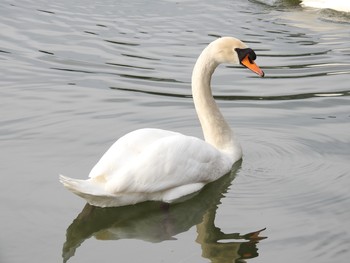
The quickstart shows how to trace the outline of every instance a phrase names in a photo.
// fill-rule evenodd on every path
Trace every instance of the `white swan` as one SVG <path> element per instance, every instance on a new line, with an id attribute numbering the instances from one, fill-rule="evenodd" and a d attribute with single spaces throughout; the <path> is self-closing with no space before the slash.
<path id="1" fill-rule="evenodd" d="M 241 64 L 263 77 L 264 73 L 254 62 L 256 56 L 253 50 L 247 47 L 244 43 L 237 39 L 229 37 L 223 37 L 212 42 L 203 50 L 194 67 L 192 77 L 192 91 L 195 107 L 204 133 L 205 141 L 197 138 L 170 131 L 158 129 L 140 129 L 129 133 L 117 140 L 103 156 L 91 171 L 87 180 L 72 179 L 61 175 L 60 180 L 66 188 L 84 199 L 92 205 L 104 207 L 129 205 L 149 200 L 156 200 L 166 202 L 171 202 L 185 196 L 199 191 L 204 185 L 217 179 L 229 172 L 233 164 L 242 157 L 241 148 L 234 134 L 222 115 L 212 95 L 210 84 L 212 74 L 218 65 L 222 63 Z"/>
<path id="2" fill-rule="evenodd" d="M 350 12 L 350 1 L 348 0 L 302 0 L 301 5 L 304 7 L 308 7 L 324 9 L 325 8 L 332 9 L 338 11 L 346 12 Z"/>

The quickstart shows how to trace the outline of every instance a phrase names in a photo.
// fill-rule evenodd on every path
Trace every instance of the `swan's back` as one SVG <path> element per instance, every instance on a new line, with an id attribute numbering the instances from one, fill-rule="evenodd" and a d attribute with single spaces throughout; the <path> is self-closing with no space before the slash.
<path id="1" fill-rule="evenodd" d="M 171 202 L 199 190 L 207 183 L 215 180 L 230 171 L 233 162 L 229 156 L 224 155 L 212 146 L 197 138 L 174 132 L 156 129 L 142 129 L 130 133 L 118 140 L 102 157 L 92 170 L 90 174 L 90 179 L 84 181 L 61 177 L 61 181 L 70 190 L 87 200 L 91 205 L 106 206 L 118 206 L 132 204 L 149 200 L 155 200 L 167 202 Z"/>
<path id="2" fill-rule="evenodd" d="M 184 135 L 179 133 L 155 129 L 142 129 L 131 133 L 120 139 L 110 148 L 92 170 L 91 179 L 93 180 L 106 181 L 106 190 L 111 193 L 115 194 L 121 192 L 156 192 L 165 191 L 171 188 L 194 183 L 205 183 L 212 180 L 213 177 L 218 178 L 224 172 L 228 172 L 232 165 L 232 162 L 227 155 L 222 155 L 218 150 L 198 138 Z M 141 142 L 139 138 L 148 138 Z M 116 157 L 121 157 L 116 164 Z"/>
<path id="3" fill-rule="evenodd" d="M 94 166 L 89 175 L 90 178 L 95 178 L 101 176 L 105 176 L 109 174 L 113 171 L 123 166 L 129 165 L 130 162 L 135 161 L 134 158 L 139 155 L 142 151 L 158 140 L 167 137 L 168 137 L 180 134 L 175 132 L 159 129 L 146 128 L 133 131 L 125 135 L 116 141 L 106 152 L 101 158 L 98 163 Z"/>

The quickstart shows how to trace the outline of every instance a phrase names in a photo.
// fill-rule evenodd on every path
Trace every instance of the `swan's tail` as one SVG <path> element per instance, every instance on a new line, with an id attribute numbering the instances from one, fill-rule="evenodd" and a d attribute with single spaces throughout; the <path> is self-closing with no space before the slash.
<path id="1" fill-rule="evenodd" d="M 144 201 L 148 198 L 145 193 L 144 195 L 138 193 L 130 193 L 126 195 L 122 194 L 113 194 L 106 192 L 102 183 L 98 183 L 94 180 L 90 179 L 84 180 L 75 179 L 60 175 L 59 181 L 70 191 L 86 200 L 90 205 L 102 207 L 112 207 L 121 206 L 138 203 L 139 202 Z"/>
<path id="2" fill-rule="evenodd" d="M 104 193 L 103 188 L 98 186 L 97 184 L 92 184 L 91 179 L 86 180 L 82 180 L 70 178 L 62 175 L 60 175 L 60 181 L 67 189 L 76 194 L 81 195 L 79 194 L 99 195 L 104 195 Z"/>
<path id="3" fill-rule="evenodd" d="M 109 206 L 110 201 L 114 199 L 115 199 L 115 197 L 107 194 L 104 190 L 101 184 L 101 186 L 95 183 L 91 183 L 91 179 L 86 180 L 82 180 L 70 178 L 62 175 L 61 174 L 59 178 L 60 182 L 64 185 L 64 187 L 73 193 L 85 199 L 89 204 L 102 207 Z"/>

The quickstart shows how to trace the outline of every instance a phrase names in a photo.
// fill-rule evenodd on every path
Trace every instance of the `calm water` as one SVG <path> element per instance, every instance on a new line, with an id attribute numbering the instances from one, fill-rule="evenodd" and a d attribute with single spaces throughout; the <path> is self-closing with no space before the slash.
<path id="1" fill-rule="evenodd" d="M 0 261 L 5 263 L 26 262 L 173 262 L 349 262 L 350 248 L 350 16 L 342 13 L 301 8 L 286 1 L 224 1 L 48 1 L 15 1 L 3 0 L 0 4 L 0 139 L 2 180 L 0 186 L 1 214 Z M 243 162 L 236 165 L 231 174 L 208 186 L 198 195 L 186 202 L 166 207 L 158 203 L 147 203 L 131 207 L 102 209 L 92 207 L 63 188 L 58 181 L 58 174 L 84 179 L 103 153 L 117 138 L 134 129 L 145 127 L 163 128 L 202 137 L 190 95 L 190 74 L 197 56 L 209 42 L 223 35 L 235 36 L 249 44 L 258 54 L 257 63 L 265 70 L 266 78 L 260 79 L 241 67 L 220 67 L 213 78 L 214 93 L 224 114 L 239 136 L 244 152 Z"/>

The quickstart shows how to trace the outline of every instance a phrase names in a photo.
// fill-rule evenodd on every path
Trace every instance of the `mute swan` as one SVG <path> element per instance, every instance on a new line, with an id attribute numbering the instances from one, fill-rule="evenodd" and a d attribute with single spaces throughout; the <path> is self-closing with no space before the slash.
<path id="1" fill-rule="evenodd" d="M 192 91 L 195 107 L 204 133 L 205 141 L 198 138 L 166 130 L 146 128 L 131 132 L 118 139 L 107 151 L 91 171 L 87 180 L 79 180 L 66 177 L 61 175 L 60 180 L 67 189 L 86 200 L 90 205 L 104 207 L 129 205 L 149 200 L 171 202 L 198 191 L 207 183 L 214 181 L 229 172 L 234 163 L 242 158 L 242 151 L 239 143 L 220 111 L 212 95 L 210 84 L 212 75 L 217 66 L 222 63 L 239 64 L 243 65 L 262 77 L 264 73 L 255 63 L 256 56 L 253 50 L 247 47 L 244 43 L 237 39 L 229 37 L 222 37 L 209 44 L 201 53 L 194 67 L 192 77 Z"/>
<path id="2" fill-rule="evenodd" d="M 346 12 L 350 12 L 350 1 L 348 0 L 302 0 L 301 3 L 302 6 L 305 7 L 321 8 L 322 9 L 326 8 L 331 9 L 338 11 Z"/>

